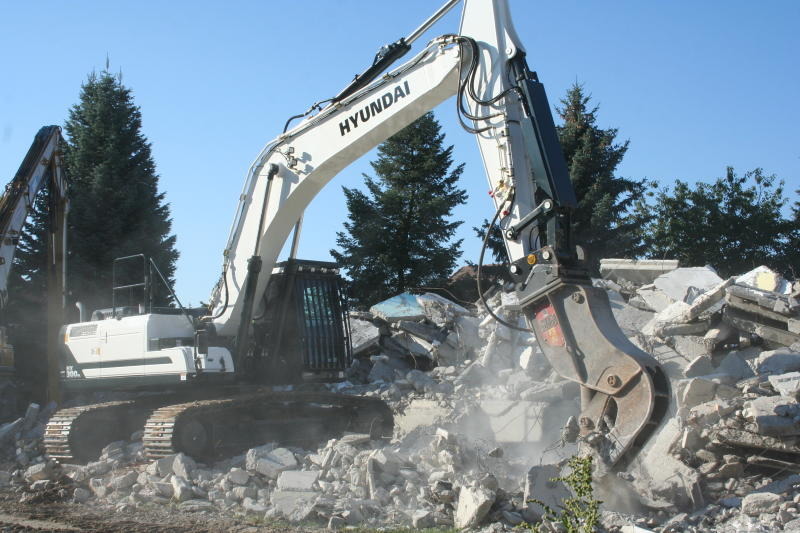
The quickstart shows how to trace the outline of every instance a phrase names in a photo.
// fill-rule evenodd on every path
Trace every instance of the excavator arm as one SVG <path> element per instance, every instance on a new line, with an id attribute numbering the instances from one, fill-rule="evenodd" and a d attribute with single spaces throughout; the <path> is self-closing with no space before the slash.
<path id="1" fill-rule="evenodd" d="M 253 316 L 262 313 L 263 295 L 282 247 L 313 197 L 344 167 L 437 105 L 455 95 L 463 126 L 477 138 L 495 209 L 494 223 L 499 224 L 507 250 L 518 306 L 556 372 L 580 384 L 582 393 L 581 433 L 609 466 L 622 467 L 663 417 L 668 401 L 668 383 L 657 361 L 628 341 L 613 318 L 605 292 L 592 286 L 579 248 L 572 243 L 570 217 L 577 204 L 543 86 L 525 62 L 525 52 L 514 30 L 506 0 L 465 0 L 460 32 L 434 39 L 410 61 L 390 71 L 382 72 L 407 51 L 412 41 L 458 2 L 452 0 L 408 37 L 384 48 L 367 70 L 324 106 L 314 105 L 302 122 L 266 145 L 249 170 L 224 257 L 223 274 L 211 297 L 211 314 L 205 319 L 220 337 L 236 337 L 234 363 L 238 369 L 247 349 Z"/>

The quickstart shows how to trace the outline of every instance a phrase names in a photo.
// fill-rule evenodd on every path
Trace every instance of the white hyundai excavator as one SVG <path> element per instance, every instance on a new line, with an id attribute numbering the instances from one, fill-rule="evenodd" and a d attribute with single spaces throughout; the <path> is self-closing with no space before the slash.
<path id="1" fill-rule="evenodd" d="M 334 97 L 312 105 L 299 123 L 267 144 L 250 167 L 223 257 L 222 273 L 205 314 L 117 306 L 64 329 L 64 386 L 116 388 L 156 386 L 175 390 L 141 399 L 59 410 L 47 426 L 45 443 L 48 454 L 67 460 L 85 460 L 99 449 L 89 438 L 104 443 L 124 436 L 138 425 L 144 428 L 143 445 L 150 458 L 182 451 L 200 458 L 214 457 L 263 442 L 347 430 L 391 434 L 392 418 L 388 408 L 378 400 L 312 392 L 283 392 L 267 384 L 294 382 L 303 371 L 328 372 L 342 370 L 350 360 L 344 308 L 332 264 L 299 261 L 293 258 L 303 212 L 320 190 L 350 163 L 453 95 L 462 125 L 477 138 L 496 211 L 492 223 L 499 224 L 510 261 L 510 273 L 518 306 L 554 370 L 581 386 L 580 432 L 609 467 L 623 468 L 667 412 L 669 384 L 656 360 L 630 343 L 613 318 L 605 291 L 592 286 L 581 252 L 571 241 L 570 217 L 577 204 L 542 83 L 526 63 L 524 49 L 512 25 L 507 0 L 465 0 L 459 33 L 438 37 L 404 65 L 388 70 L 428 28 L 459 2 L 450 0 L 410 35 L 380 49 L 371 66 Z M 278 264 L 278 256 L 294 227 L 294 241 L 289 261 Z M 147 285 L 147 281 L 116 286 L 120 290 Z M 145 271 L 153 270 L 143 257 Z"/>

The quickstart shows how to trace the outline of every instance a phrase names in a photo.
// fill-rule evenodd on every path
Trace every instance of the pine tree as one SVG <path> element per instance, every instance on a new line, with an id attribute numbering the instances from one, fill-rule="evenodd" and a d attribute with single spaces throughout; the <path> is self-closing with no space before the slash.
<path id="1" fill-rule="evenodd" d="M 467 200 L 466 192 L 456 186 L 463 169 L 463 163 L 452 168 L 452 146 L 445 148 L 440 126 L 432 113 L 428 113 L 378 146 L 378 158 L 371 163 L 376 178 L 365 175 L 367 193 L 354 189 L 344 188 L 349 219 L 344 225 L 346 231 L 337 233 L 337 244 L 341 251 L 331 249 L 331 254 L 347 272 L 350 279 L 349 289 L 353 304 L 365 307 L 412 288 L 433 285 L 447 278 L 454 268 L 460 255 L 461 240 L 451 241 L 460 222 L 449 220 L 453 208 Z"/>
<path id="2" fill-rule="evenodd" d="M 615 171 L 627 151 L 629 142 L 615 144 L 617 129 L 602 129 L 597 126 L 596 120 L 597 107 L 589 108 L 590 96 L 586 95 L 582 85 L 574 84 L 561 101 L 563 107 L 556 110 L 564 123 L 556 128 L 578 202 L 572 217 L 573 242 L 583 247 L 589 260 L 589 265 L 593 272 L 598 272 L 600 259 L 608 257 L 635 257 L 644 251 L 641 239 L 641 225 L 649 221 L 648 210 L 636 210 L 636 202 L 646 191 L 645 182 L 614 176 Z M 489 235 L 488 247 L 496 261 L 506 265 L 508 261 L 499 228 L 495 227 Z M 481 240 L 484 236 L 489 220 L 484 220 L 483 225 L 472 229 Z"/>
<path id="3" fill-rule="evenodd" d="M 773 175 L 765 175 L 760 168 L 738 176 L 732 167 L 728 167 L 725 177 L 710 183 L 698 183 L 693 187 L 678 179 L 671 190 L 664 190 L 659 193 L 652 209 L 655 216 L 646 230 L 647 256 L 654 258 L 673 258 L 688 266 L 710 264 L 724 276 L 738 274 L 763 264 L 792 277 L 797 266 L 797 238 L 800 227 L 796 211 L 794 219 L 784 217 L 782 211 L 787 201 L 783 193 L 783 183 Z"/>
<path id="4" fill-rule="evenodd" d="M 70 190 L 68 285 L 74 298 L 83 301 L 89 309 L 111 306 L 112 262 L 118 257 L 142 253 L 151 258 L 171 283 L 178 254 L 175 248 L 175 235 L 170 235 L 171 223 L 169 205 L 164 202 L 164 194 L 158 192 L 158 180 L 149 142 L 141 132 L 142 121 L 139 107 L 134 104 L 132 91 L 123 85 L 120 76 L 114 76 L 106 70 L 98 74 L 92 73 L 82 86 L 79 103 L 72 107 L 65 128 L 68 138 L 65 154 L 66 168 L 71 181 Z M 156 304 L 162 305 L 170 301 L 167 291 L 157 283 Z"/>
<path id="5" fill-rule="evenodd" d="M 556 109 L 564 123 L 557 128 L 561 145 L 578 201 L 578 205 L 573 214 L 573 236 L 575 243 L 584 247 L 593 271 L 597 271 L 600 259 L 610 257 L 636 257 L 644 251 L 640 238 L 641 216 L 632 216 L 636 201 L 645 193 L 645 183 L 614 175 L 628 148 L 629 141 L 615 144 L 618 129 L 601 129 L 597 124 L 597 106 L 589 108 L 590 96 L 585 93 L 582 85 L 574 84 L 561 102 L 563 107 Z"/>

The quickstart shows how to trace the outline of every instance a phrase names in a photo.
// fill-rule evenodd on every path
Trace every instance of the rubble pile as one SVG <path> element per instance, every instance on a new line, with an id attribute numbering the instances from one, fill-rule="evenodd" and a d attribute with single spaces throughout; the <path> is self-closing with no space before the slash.
<path id="1" fill-rule="evenodd" d="M 240 514 L 341 528 L 352 526 L 473 527 L 497 531 L 542 521 L 543 509 L 534 499 L 556 509 L 570 491 L 555 481 L 568 457 L 591 448 L 575 439 L 564 423 L 580 412 L 579 387 L 553 372 L 530 332 L 507 328 L 481 306 L 460 305 L 434 294 L 402 294 L 349 317 L 354 361 L 342 382 L 326 385 L 331 391 L 382 398 L 395 412 L 395 433 L 380 439 L 350 433 L 309 450 L 268 443 L 216 464 L 201 464 L 182 454 L 148 462 L 141 456 L 140 434 L 106 447 L 98 460 L 85 466 L 59 465 L 36 454 L 36 433 L 46 411 L 0 427 L 0 442 L 14 443 L 15 466 L 0 474 L 0 484 L 15 487 L 23 496 L 56 487 L 74 501 L 122 508 L 158 504 L 195 512 Z M 604 531 L 800 531 L 800 344 L 797 330 L 800 288 L 763 267 L 737 277 L 722 280 L 712 268 L 678 268 L 677 262 L 636 262 L 616 260 L 602 263 L 605 279 L 594 282 L 607 290 L 617 322 L 633 342 L 656 357 L 670 377 L 672 400 L 667 418 L 625 472 L 596 479 L 596 496 L 604 501 L 601 523 Z M 499 292 L 488 297 L 488 305 L 505 323 L 525 325 L 511 300 Z M 558 525 L 545 523 L 545 530 L 559 531 Z"/>

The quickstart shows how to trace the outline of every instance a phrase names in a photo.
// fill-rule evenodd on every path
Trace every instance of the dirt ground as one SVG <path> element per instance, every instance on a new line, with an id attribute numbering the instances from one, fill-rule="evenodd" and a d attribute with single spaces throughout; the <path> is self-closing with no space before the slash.
<path id="1" fill-rule="evenodd" d="M 59 503 L 56 493 L 26 494 L 24 503 L 20 502 L 22 495 L 11 489 L 2 489 L 0 493 L 0 533 L 13 532 L 67 532 L 71 531 L 88 532 L 133 533 L 216 533 L 220 532 L 247 533 L 290 531 L 296 533 L 311 533 L 315 529 L 290 527 L 279 524 L 268 525 L 252 523 L 243 518 L 228 516 L 217 513 L 198 512 L 192 513 L 155 505 L 147 508 L 133 508 L 120 511 L 111 506 L 101 506 L 90 504 Z"/>

